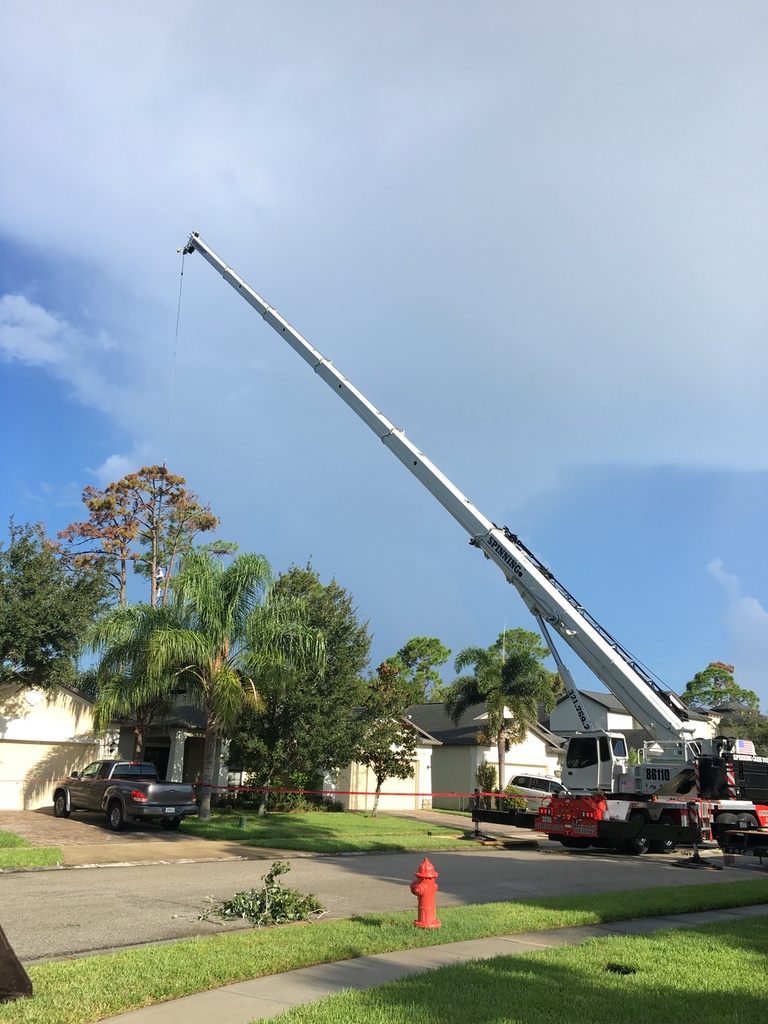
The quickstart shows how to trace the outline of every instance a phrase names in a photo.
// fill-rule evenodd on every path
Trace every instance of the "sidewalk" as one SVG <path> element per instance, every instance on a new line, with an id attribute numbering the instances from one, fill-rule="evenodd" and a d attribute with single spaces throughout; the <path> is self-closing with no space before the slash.
<path id="1" fill-rule="evenodd" d="M 587 938 L 617 935 L 641 935 L 666 928 L 692 927 L 702 924 L 768 914 L 768 904 L 734 909 L 620 922 L 612 924 L 559 929 L 455 943 L 423 949 L 389 953 L 301 969 L 230 985 L 133 1011 L 103 1020 L 99 1024 L 176 1024 L 181 1019 L 187 1024 L 248 1024 L 252 1021 L 272 1018 L 295 1006 L 310 1003 L 347 989 L 365 989 L 435 968 L 503 955 L 520 954 L 570 944 L 575 945 Z"/>

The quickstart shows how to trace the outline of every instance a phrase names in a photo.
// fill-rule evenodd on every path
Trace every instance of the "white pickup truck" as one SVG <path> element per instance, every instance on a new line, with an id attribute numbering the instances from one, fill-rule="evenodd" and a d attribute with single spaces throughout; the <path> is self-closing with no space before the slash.
<path id="1" fill-rule="evenodd" d="M 90 764 L 80 772 L 74 772 L 67 778 L 56 783 L 53 795 L 54 815 L 61 818 L 69 816 L 72 811 L 96 811 L 106 813 L 109 826 L 113 831 L 122 831 L 128 822 L 134 820 L 157 819 L 165 829 L 176 830 L 184 817 L 199 813 L 194 788 L 189 784 L 159 781 L 156 765 L 149 762 L 110 760 L 101 760 Z"/>

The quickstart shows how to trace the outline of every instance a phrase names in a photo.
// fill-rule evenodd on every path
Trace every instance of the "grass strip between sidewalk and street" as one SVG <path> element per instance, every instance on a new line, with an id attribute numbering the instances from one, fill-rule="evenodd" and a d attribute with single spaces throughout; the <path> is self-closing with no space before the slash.
<path id="1" fill-rule="evenodd" d="M 0 1024 L 86 1024 L 142 1006 L 240 981 L 308 966 L 380 953 L 520 932 L 768 903 L 768 880 L 760 879 L 612 892 L 440 909 L 441 930 L 414 929 L 413 912 L 372 914 L 350 919 L 234 932 L 29 967 L 35 995 L 0 1007 Z M 656 1019 L 672 1019 L 659 1014 Z"/>
<path id="2" fill-rule="evenodd" d="M 0 830 L 0 870 L 6 868 L 35 867 L 60 865 L 62 861 L 62 853 L 59 847 L 36 847 L 27 840 L 13 833 Z"/>

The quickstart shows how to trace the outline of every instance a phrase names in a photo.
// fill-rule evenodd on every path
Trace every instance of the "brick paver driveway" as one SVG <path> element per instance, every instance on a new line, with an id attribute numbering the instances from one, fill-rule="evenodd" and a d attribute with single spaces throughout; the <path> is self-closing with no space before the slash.
<path id="1" fill-rule="evenodd" d="M 151 824 L 132 823 L 121 833 L 111 832 L 104 814 L 77 812 L 69 818 L 55 818 L 51 807 L 32 811 L 20 811 L 0 810 L 0 830 L 14 833 L 27 839 L 35 845 L 61 847 L 124 844 L 133 842 L 150 843 L 171 843 L 190 839 L 180 833 L 167 831 Z"/>

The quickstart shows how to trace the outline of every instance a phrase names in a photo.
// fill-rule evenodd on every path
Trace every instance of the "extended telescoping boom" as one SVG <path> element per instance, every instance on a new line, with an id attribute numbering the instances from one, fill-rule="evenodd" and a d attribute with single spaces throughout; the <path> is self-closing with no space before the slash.
<path id="1" fill-rule="evenodd" d="M 192 233 L 183 253 L 199 252 L 223 277 L 355 412 L 468 533 L 472 543 L 500 568 L 537 620 L 555 656 L 565 684 L 579 713 L 577 693 L 571 677 L 552 645 L 549 632 L 552 628 L 657 741 L 681 741 L 692 736 L 685 705 L 673 694 L 666 692 L 598 622 L 583 608 L 515 534 L 486 518 L 404 435 L 316 349 L 218 257 L 197 233 Z M 583 728 L 591 727 L 582 711 Z"/>

